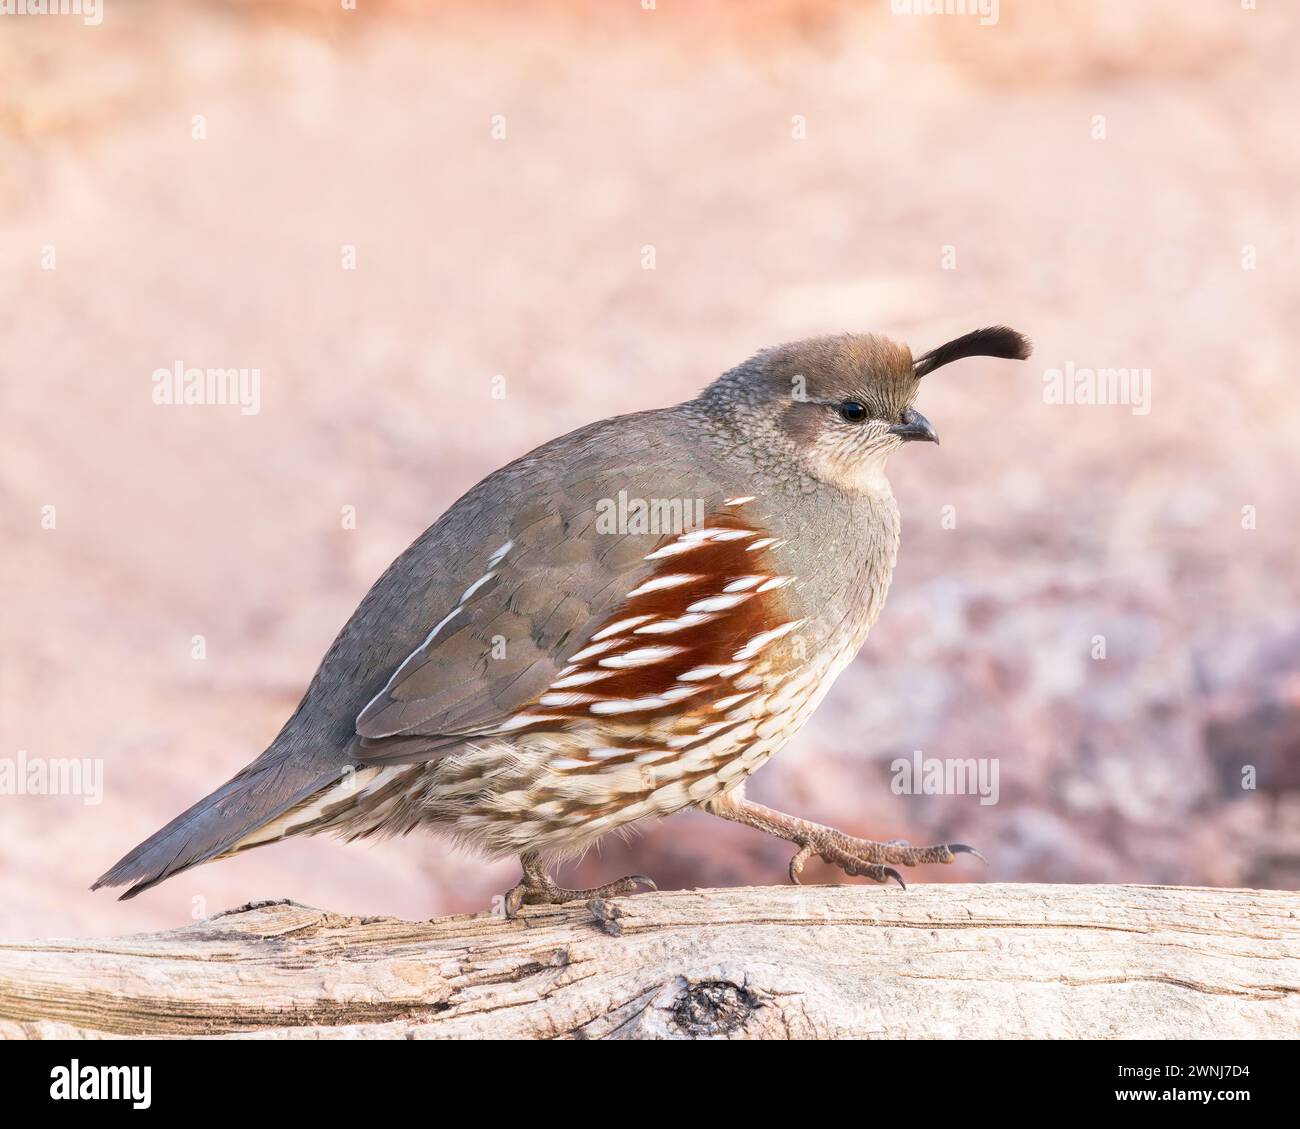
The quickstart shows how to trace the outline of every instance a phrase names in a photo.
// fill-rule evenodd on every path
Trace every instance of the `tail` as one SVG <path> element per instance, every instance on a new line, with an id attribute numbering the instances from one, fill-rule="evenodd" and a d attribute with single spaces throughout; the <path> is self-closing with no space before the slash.
<path id="1" fill-rule="evenodd" d="M 283 761 L 269 763 L 266 754 L 129 852 L 91 885 L 92 891 L 101 887 L 131 886 L 118 900 L 129 899 L 182 871 L 235 851 L 256 831 L 311 799 L 315 794 L 339 780 L 339 769 L 322 766 L 310 774 Z M 249 846 L 277 837 L 250 841 Z"/>

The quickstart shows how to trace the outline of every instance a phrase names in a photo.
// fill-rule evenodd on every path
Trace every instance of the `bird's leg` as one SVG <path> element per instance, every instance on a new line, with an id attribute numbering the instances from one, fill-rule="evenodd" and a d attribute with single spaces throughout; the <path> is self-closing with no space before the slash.
<path id="1" fill-rule="evenodd" d="M 986 861 L 975 848 L 960 844 L 914 847 L 902 840 L 882 842 L 851 837 L 837 830 L 795 817 L 747 800 L 737 791 L 720 796 L 704 805 L 704 809 L 721 817 L 785 839 L 799 847 L 789 866 L 790 880 L 797 884 L 804 865 L 814 854 L 850 875 L 862 875 L 883 883 L 891 878 L 906 886 L 895 866 L 911 866 L 935 863 L 953 863 L 959 854 L 967 853 Z"/>
<path id="2" fill-rule="evenodd" d="M 524 905 L 554 905 L 600 897 L 612 897 L 635 893 L 639 885 L 657 890 L 656 884 L 645 875 L 629 875 L 598 887 L 587 889 L 568 889 L 557 886 L 550 877 L 536 852 L 526 852 L 521 857 L 523 872 L 520 882 L 505 896 L 505 910 L 507 918 L 514 918 Z"/>

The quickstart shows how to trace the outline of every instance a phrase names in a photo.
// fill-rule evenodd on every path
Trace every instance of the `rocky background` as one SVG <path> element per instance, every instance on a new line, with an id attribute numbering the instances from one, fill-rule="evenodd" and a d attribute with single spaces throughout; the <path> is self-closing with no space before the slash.
<path id="1" fill-rule="evenodd" d="M 299 840 L 191 872 L 128 904 L 85 888 L 116 857 L 251 759 L 276 734 L 336 631 L 387 562 L 479 477 L 528 448 L 593 418 L 678 401 L 761 346 L 814 333 L 877 329 L 922 350 L 976 326 L 1005 321 L 1036 341 L 1030 363 L 972 361 L 937 374 L 920 399 L 944 446 L 903 452 L 890 466 L 905 536 L 891 601 L 866 648 L 805 731 L 750 785 L 751 796 L 861 835 L 977 843 L 998 879 L 1293 886 L 1300 875 L 1300 409 L 1293 348 L 1300 301 L 1297 261 L 1296 8 L 1286 5 L 1002 1 L 997 19 L 894 14 L 889 3 L 437 3 L 153 4 L 107 0 L 99 27 L 65 16 L 0 16 L 0 589 L 0 759 L 102 758 L 103 797 L 0 795 L 0 933 L 17 937 L 162 928 L 258 897 L 286 896 L 342 912 L 415 916 L 484 909 L 518 871 L 461 856 L 427 836 L 373 845 Z M 666 887 L 781 881 L 788 849 L 741 828 L 686 814 L 609 843 L 561 876 L 581 883 L 644 870 Z M 176 363 L 261 369 L 261 411 L 154 405 L 151 372 Z M 997 759 L 999 799 L 893 794 L 889 764 L 913 755 Z M 1065 366 L 1151 369 L 1151 409 L 1045 403 L 1044 373 Z M 963 864 L 921 880 L 973 880 L 986 872 Z"/>

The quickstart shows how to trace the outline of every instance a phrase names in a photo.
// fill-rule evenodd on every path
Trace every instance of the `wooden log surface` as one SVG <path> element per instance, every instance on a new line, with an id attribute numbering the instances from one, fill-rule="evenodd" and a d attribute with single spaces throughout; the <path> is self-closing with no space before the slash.
<path id="1" fill-rule="evenodd" d="M 0 1035 L 8 1038 L 162 1036 L 533 1038 L 1300 1037 L 1300 896 L 1292 892 L 1143 886 L 972 884 L 880 888 L 864 886 L 777 887 L 682 891 L 527 909 L 514 922 L 483 914 L 420 922 L 343 916 L 289 902 L 255 903 L 172 931 L 104 939 L 0 943 Z"/>

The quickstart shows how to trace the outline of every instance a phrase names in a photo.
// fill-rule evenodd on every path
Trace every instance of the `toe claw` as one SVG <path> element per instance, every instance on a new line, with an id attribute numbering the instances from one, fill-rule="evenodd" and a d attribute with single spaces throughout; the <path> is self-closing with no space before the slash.
<path id="1" fill-rule="evenodd" d="M 815 853 L 812 844 L 804 843 L 790 860 L 788 872 L 791 883 L 795 885 L 801 885 L 801 874 L 806 861 Z"/>
<path id="2" fill-rule="evenodd" d="M 654 880 L 647 876 L 639 874 L 634 874 L 629 876 L 629 881 L 635 884 L 639 884 L 653 891 L 657 891 L 658 887 Z"/>
<path id="3" fill-rule="evenodd" d="M 886 867 L 885 870 L 886 881 L 891 877 L 905 890 L 907 889 L 906 884 L 901 875 L 898 871 L 892 868 Z"/>
<path id="4" fill-rule="evenodd" d="M 503 905 L 503 909 L 506 920 L 514 920 L 518 915 L 524 903 L 526 891 L 522 886 L 517 886 L 509 891 L 505 897 Z"/>
<path id="5" fill-rule="evenodd" d="M 987 866 L 988 862 L 987 858 L 977 849 L 968 845 L 962 844 L 949 844 L 947 848 L 951 854 L 955 855 L 963 853 L 969 854 L 976 858 Z"/>

